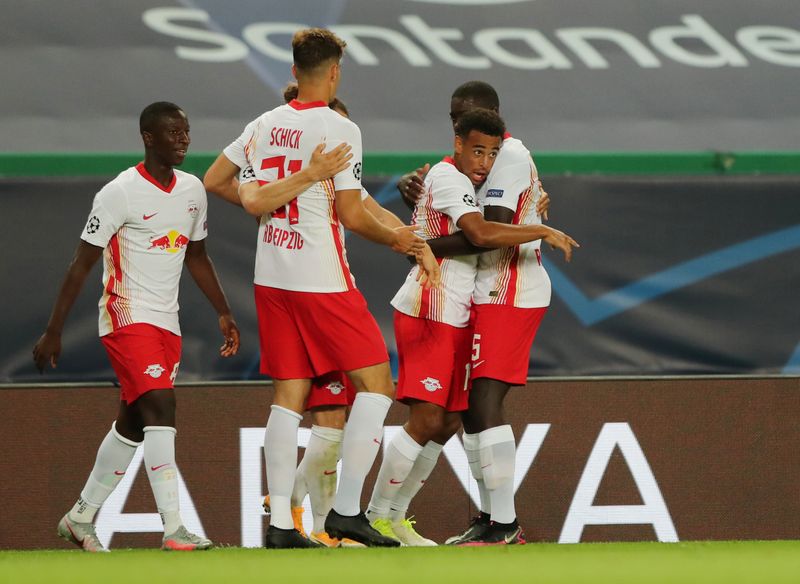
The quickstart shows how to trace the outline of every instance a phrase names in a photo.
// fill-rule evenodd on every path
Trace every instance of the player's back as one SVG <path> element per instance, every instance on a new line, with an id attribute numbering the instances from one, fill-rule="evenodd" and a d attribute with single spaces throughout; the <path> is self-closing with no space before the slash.
<path id="1" fill-rule="evenodd" d="M 255 271 L 255 284 L 291 290 L 315 292 L 338 292 L 355 288 L 355 283 L 348 267 L 344 245 L 344 232 L 336 212 L 335 190 L 360 189 L 361 159 L 360 133 L 357 126 L 320 102 L 301 104 L 296 100 L 262 115 L 248 127 L 251 135 L 245 144 L 245 154 L 260 183 L 273 182 L 299 171 L 308 165 L 315 148 L 322 142 L 328 151 L 344 141 L 352 146 L 353 157 L 349 167 L 331 179 L 316 183 L 282 208 L 261 217 Z"/>

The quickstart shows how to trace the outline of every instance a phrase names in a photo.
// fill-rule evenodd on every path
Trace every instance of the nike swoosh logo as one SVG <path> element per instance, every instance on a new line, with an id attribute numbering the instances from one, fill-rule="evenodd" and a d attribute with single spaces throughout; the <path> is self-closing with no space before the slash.
<path id="1" fill-rule="evenodd" d="M 491 467 L 491 463 L 484 466 L 481 466 L 481 469 L 484 469 L 489 467 L 490 465 Z"/>
<path id="2" fill-rule="evenodd" d="M 338 471 L 335 469 L 333 470 L 326 470 L 324 471 L 324 475 L 332 475 L 336 473 Z"/>
<path id="3" fill-rule="evenodd" d="M 166 463 L 156 466 L 152 466 L 150 467 L 151 471 L 156 471 L 161 468 L 169 465 L 171 463 Z"/>
<path id="4" fill-rule="evenodd" d="M 150 219 L 159 213 L 157 212 L 150 215 L 143 214 L 143 220 L 145 220 L 145 221 Z"/>
<path id="5" fill-rule="evenodd" d="M 479 360 L 481 361 L 476 361 L 472 366 L 473 369 L 476 368 L 485 362 L 485 360 Z"/>
<path id="6" fill-rule="evenodd" d="M 114 471 L 114 474 L 118 476 L 124 475 L 125 473 L 125 471 Z"/>
<path id="7" fill-rule="evenodd" d="M 397 481 L 394 479 L 390 479 L 389 482 L 391 484 L 395 485 L 400 484 L 401 484 L 405 481 Z"/>
<path id="8" fill-rule="evenodd" d="M 373 443 L 374 442 L 379 445 L 382 443 L 377 439 L 373 439 Z"/>

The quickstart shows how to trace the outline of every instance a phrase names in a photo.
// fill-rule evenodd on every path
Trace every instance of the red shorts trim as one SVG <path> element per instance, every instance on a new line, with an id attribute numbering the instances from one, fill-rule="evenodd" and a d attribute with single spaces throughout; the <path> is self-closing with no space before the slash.
<path id="1" fill-rule="evenodd" d="M 354 386 L 346 375 L 340 372 L 332 372 L 313 379 L 311 390 L 307 399 L 306 406 L 306 410 L 310 410 L 314 408 L 326 406 L 351 406 L 354 401 L 356 393 Z"/>
<path id="2" fill-rule="evenodd" d="M 389 361 L 383 337 L 361 294 L 357 289 L 336 293 L 318 293 L 291 291 L 255 285 L 255 297 L 259 328 L 261 363 L 261 372 L 278 379 L 310 379 L 334 371 L 349 371 Z"/>
<path id="3" fill-rule="evenodd" d="M 471 327 L 459 328 L 427 319 L 413 317 L 395 310 L 394 325 L 399 364 L 398 382 L 396 400 L 403 401 L 414 399 L 436 404 L 451 412 L 467 410 L 469 397 L 468 376 L 472 336 Z"/>
<path id="4" fill-rule="evenodd" d="M 547 308 L 522 308 L 491 304 L 473 305 L 474 332 L 472 346 L 471 379 L 484 378 L 495 379 L 513 385 L 524 385 L 527 381 L 530 352 L 537 331 Z"/>
<path id="5" fill-rule="evenodd" d="M 158 389 L 172 389 L 179 365 L 181 352 L 181 336 L 147 323 L 136 323 L 122 327 L 100 338 L 120 384 L 121 400 L 131 404 L 147 392 Z"/>

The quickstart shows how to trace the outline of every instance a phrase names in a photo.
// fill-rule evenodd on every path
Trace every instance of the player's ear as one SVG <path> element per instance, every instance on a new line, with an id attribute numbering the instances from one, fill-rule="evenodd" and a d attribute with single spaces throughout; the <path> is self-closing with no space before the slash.
<path id="1" fill-rule="evenodd" d="M 461 136 L 456 135 L 455 137 L 454 144 L 454 153 L 458 155 L 462 153 L 464 144 L 463 140 Z"/>
<path id="2" fill-rule="evenodd" d="M 297 80 L 297 70 L 295 65 L 293 64 L 291 68 L 292 75 L 295 80 Z"/>
<path id="3" fill-rule="evenodd" d="M 147 131 L 142 131 L 144 132 L 141 132 L 142 139 L 144 146 L 149 147 L 153 146 L 153 136 L 151 132 Z"/>

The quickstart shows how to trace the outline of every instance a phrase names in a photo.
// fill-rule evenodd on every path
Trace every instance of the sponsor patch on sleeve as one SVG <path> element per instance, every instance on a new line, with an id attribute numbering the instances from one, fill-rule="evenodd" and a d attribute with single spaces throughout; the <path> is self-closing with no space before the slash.
<path id="1" fill-rule="evenodd" d="M 502 197 L 504 193 L 504 189 L 489 189 L 487 192 L 486 197 L 489 198 L 500 198 Z"/>

